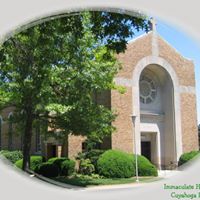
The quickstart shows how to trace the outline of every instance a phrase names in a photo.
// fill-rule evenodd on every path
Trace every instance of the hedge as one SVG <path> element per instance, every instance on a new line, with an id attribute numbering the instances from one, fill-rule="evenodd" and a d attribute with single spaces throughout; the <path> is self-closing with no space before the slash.
<path id="1" fill-rule="evenodd" d="M 70 175 L 74 172 L 75 168 L 75 161 L 71 160 L 66 157 L 62 157 L 58 158 L 59 157 L 52 157 L 54 158 L 50 158 L 48 161 L 48 163 L 51 163 L 57 165 L 57 166 L 59 169 L 59 175 L 63 175 L 66 176 Z"/>
<path id="2" fill-rule="evenodd" d="M 35 171 L 36 167 L 42 163 L 44 159 L 43 158 L 42 156 L 31 156 L 30 161 L 30 169 L 34 171 Z M 16 163 L 15 161 L 15 166 L 16 166 L 21 169 L 22 169 L 22 167 L 23 159 L 18 160 Z"/>
<path id="3" fill-rule="evenodd" d="M 2 155 L 7 159 L 13 163 L 14 163 L 19 160 L 23 158 L 23 155 L 21 151 L 12 151 L 2 150 L 0 153 L 0 155 Z"/>
<path id="4" fill-rule="evenodd" d="M 56 177 L 58 176 L 60 171 L 58 166 L 56 164 L 49 162 L 46 162 L 42 163 L 36 167 L 35 172 L 43 176 L 48 177 Z"/>
<path id="5" fill-rule="evenodd" d="M 99 174 L 105 177 L 110 178 L 128 178 L 134 176 L 135 176 L 135 155 L 116 150 L 109 150 L 100 156 L 100 157 L 97 163 Z M 138 175 L 141 176 L 158 176 L 157 168 L 146 158 L 143 156 L 139 155 L 137 156 L 138 160 Z"/>
<path id="6" fill-rule="evenodd" d="M 192 151 L 190 152 L 189 152 L 182 154 L 180 158 L 179 157 L 178 166 L 180 166 L 192 159 L 200 153 L 199 151 Z"/>
<path id="7" fill-rule="evenodd" d="M 127 178 L 132 177 L 135 173 L 135 169 L 133 163 L 133 157 L 129 154 L 121 151 L 115 150 L 109 150 L 105 152 L 99 157 L 99 158 L 97 162 L 97 166 L 99 174 L 107 178 Z"/>

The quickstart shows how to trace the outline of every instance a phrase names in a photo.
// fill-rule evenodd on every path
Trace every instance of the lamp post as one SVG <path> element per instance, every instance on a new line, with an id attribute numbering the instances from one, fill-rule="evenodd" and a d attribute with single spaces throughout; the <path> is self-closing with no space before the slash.
<path id="1" fill-rule="evenodd" d="M 135 159 L 135 164 L 136 178 L 136 182 L 139 182 L 138 171 L 138 159 L 137 154 L 136 139 L 136 134 L 134 131 L 134 145 Z M 135 127 L 135 123 L 136 117 L 137 116 L 133 115 L 131 117 L 133 125 L 134 129 Z"/>

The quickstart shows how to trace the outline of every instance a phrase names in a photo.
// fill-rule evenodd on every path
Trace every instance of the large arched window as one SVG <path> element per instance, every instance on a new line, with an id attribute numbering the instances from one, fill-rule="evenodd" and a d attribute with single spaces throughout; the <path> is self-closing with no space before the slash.
<path id="1" fill-rule="evenodd" d="M 156 85 L 154 81 L 151 77 L 144 75 L 142 75 L 140 79 L 139 88 L 140 86 L 140 102 L 146 104 L 148 104 L 154 101 L 156 97 L 156 94 L 157 90 Z"/>
<path id="2" fill-rule="evenodd" d="M 0 151 L 2 148 L 2 124 L 3 120 L 2 122 L 2 117 L 0 115 Z"/>
<path id="3" fill-rule="evenodd" d="M 140 100 L 140 119 L 141 123 L 140 127 L 141 141 L 141 154 L 149 159 L 151 162 L 160 167 L 165 168 L 171 165 L 171 163 L 176 163 L 177 156 L 176 155 L 175 119 L 174 112 L 174 89 L 173 82 L 169 73 L 160 65 L 151 64 L 146 66 L 143 70 L 140 76 L 139 84 Z M 148 122 L 148 129 L 145 127 Z"/>
<path id="4" fill-rule="evenodd" d="M 13 115 L 11 112 L 8 116 L 8 150 L 12 150 L 13 146 Z"/>

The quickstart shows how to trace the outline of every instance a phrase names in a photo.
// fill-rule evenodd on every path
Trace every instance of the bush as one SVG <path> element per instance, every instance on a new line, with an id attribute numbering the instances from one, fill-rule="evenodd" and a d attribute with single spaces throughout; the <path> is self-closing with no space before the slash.
<path id="1" fill-rule="evenodd" d="M 79 171 L 81 174 L 86 175 L 90 175 L 95 171 L 95 167 L 94 166 L 89 159 L 82 159 L 80 162 Z"/>
<path id="2" fill-rule="evenodd" d="M 137 156 L 138 160 L 138 175 L 141 176 L 158 176 L 157 168 L 145 157 L 140 155 Z M 133 157 L 134 165 L 135 168 L 135 154 Z"/>
<path id="3" fill-rule="evenodd" d="M 51 163 L 56 165 L 59 169 L 59 175 L 63 175 L 67 176 L 72 174 L 74 172 L 75 166 L 75 161 L 69 159 L 65 157 L 57 158 L 59 157 L 53 157 L 55 158 L 50 158 L 48 161 L 48 163 Z"/>
<path id="4" fill-rule="evenodd" d="M 108 150 L 110 151 L 106 151 L 99 159 L 98 162 L 98 166 L 99 174 L 109 178 L 128 178 L 132 176 L 135 176 L 135 155 L 130 154 L 120 151 L 112 150 Z M 138 160 L 138 175 L 141 176 L 156 176 L 158 175 L 157 168 L 146 158 L 143 156 L 139 155 L 137 156 Z"/>
<path id="5" fill-rule="evenodd" d="M 45 162 L 43 163 L 42 163 L 36 167 L 35 172 L 43 176 L 48 177 L 57 177 L 59 174 L 59 167 L 55 164 L 49 162 Z"/>
<path id="6" fill-rule="evenodd" d="M 0 153 L 0 155 L 3 155 L 5 153 L 10 152 L 7 150 L 1 150 Z"/>
<path id="7" fill-rule="evenodd" d="M 101 155 L 106 151 L 97 149 L 95 150 L 96 149 L 92 150 L 88 152 L 86 152 L 86 156 L 85 157 L 86 159 L 90 159 L 91 163 L 93 164 L 95 168 L 95 172 L 97 173 L 98 171 L 97 166 L 97 162 L 100 156 Z"/>
<path id="8" fill-rule="evenodd" d="M 43 161 L 43 157 L 41 156 L 31 156 L 30 163 L 30 169 L 34 171 L 35 171 L 36 167 L 42 163 Z M 16 166 L 21 169 L 22 169 L 22 167 L 23 159 L 20 159 L 22 160 L 18 160 L 16 163 L 15 161 L 15 166 Z"/>
<path id="9" fill-rule="evenodd" d="M 182 154 L 180 158 L 179 159 L 178 166 L 180 166 L 192 159 L 200 153 L 199 151 L 193 151 L 186 153 Z"/>
<path id="10" fill-rule="evenodd" d="M 77 159 L 81 160 L 84 159 L 88 159 L 92 162 L 90 163 L 93 164 L 95 168 L 95 173 L 98 173 L 97 164 L 97 162 L 100 156 L 101 155 L 106 151 L 104 150 L 97 149 L 93 149 L 87 152 L 81 153 L 80 152 L 77 158 Z"/>
<path id="11" fill-rule="evenodd" d="M 115 150 L 109 150 L 105 152 L 98 158 L 97 165 L 99 174 L 108 178 L 127 178 L 132 177 L 135 173 L 135 169 L 133 163 L 133 157 L 129 154 L 121 151 Z"/>
<path id="12" fill-rule="evenodd" d="M 52 158 L 51 158 L 47 161 L 50 163 L 52 163 L 58 166 L 60 172 L 61 174 L 61 166 L 63 162 L 67 160 L 67 158 L 63 157 L 58 158 L 60 157 L 54 157 Z"/>
<path id="13" fill-rule="evenodd" d="M 14 163 L 19 160 L 23 158 L 22 152 L 20 151 L 12 151 L 2 150 L 0 153 L 2 155 L 10 161 L 10 162 Z"/>
<path id="14" fill-rule="evenodd" d="M 64 161 L 63 161 L 61 165 L 61 175 L 68 176 L 72 174 L 75 170 L 75 161 L 68 159 Z"/>

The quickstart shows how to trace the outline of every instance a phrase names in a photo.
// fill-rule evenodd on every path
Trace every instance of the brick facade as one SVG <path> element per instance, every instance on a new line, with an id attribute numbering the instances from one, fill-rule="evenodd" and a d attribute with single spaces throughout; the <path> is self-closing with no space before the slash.
<path id="1" fill-rule="evenodd" d="M 133 105 L 136 103 L 134 99 L 135 93 L 140 88 L 134 88 L 132 84 L 133 80 L 133 73 L 136 67 L 141 60 L 149 56 L 153 56 L 153 58 L 161 58 L 172 66 L 178 79 L 179 86 L 178 90 L 180 97 L 180 109 L 181 117 L 180 121 L 182 140 L 182 148 L 184 153 L 193 150 L 198 150 L 199 146 L 198 143 L 197 116 L 196 105 L 195 82 L 194 66 L 193 62 L 183 57 L 172 47 L 158 35 L 151 32 L 131 41 L 130 41 L 125 52 L 117 55 L 117 58 L 122 65 L 122 68 L 117 75 L 115 79 L 121 80 L 122 85 L 126 88 L 126 92 L 123 95 L 116 91 L 108 91 L 100 93 L 95 96 L 97 103 L 102 104 L 109 108 L 114 109 L 118 115 L 113 124 L 117 130 L 113 133 L 112 138 L 103 144 L 104 149 L 108 148 L 119 149 L 128 152 L 134 152 L 134 138 L 135 128 L 132 123 L 130 115 L 135 112 Z M 82 151 L 82 144 L 86 137 L 70 135 L 67 140 L 65 153 L 71 158 L 75 157 L 77 153 Z M 2 129 L 2 148 L 7 148 L 8 137 L 7 139 L 8 125 L 3 124 Z M 13 144 L 15 149 L 19 149 L 20 145 L 19 138 L 16 137 Z M 12 109 L 10 108 L 3 111 L 2 116 L 7 116 Z M 34 139 L 33 137 L 32 152 L 34 152 L 35 146 Z"/>
<path id="2" fill-rule="evenodd" d="M 116 130 L 112 135 L 112 148 L 121 150 L 132 153 L 133 149 L 133 127 L 131 119 L 132 109 L 132 88 L 130 87 L 126 87 L 126 91 L 125 94 L 122 94 L 117 91 L 112 91 L 111 95 L 112 103 L 112 109 L 114 109 L 118 116 L 117 117 L 113 124 L 117 129 Z"/>
<path id="3" fill-rule="evenodd" d="M 196 115 L 196 95 L 194 94 L 181 93 L 181 107 L 182 125 L 182 132 L 183 146 L 183 150 L 184 152 L 188 152 L 193 150 L 197 150 L 199 149 L 198 136 L 198 129 Z"/>
<path id="4" fill-rule="evenodd" d="M 133 103 L 132 98 L 132 92 L 131 88 L 127 88 L 127 92 L 123 95 L 119 94 L 118 95 L 116 91 L 112 91 L 112 106 L 118 110 L 119 115 L 117 119 L 114 123 L 117 128 L 117 133 L 113 134 L 112 141 L 112 147 L 130 152 L 133 148 L 132 136 L 134 131 L 131 123 L 130 116 L 132 112 L 131 104 Z M 198 150 L 198 136 L 197 117 L 196 100 L 196 96 L 194 92 L 186 91 L 180 92 L 181 116 L 182 136 L 183 148 L 183 152 L 187 152 L 193 150 Z M 194 66 L 192 61 L 187 59 L 182 56 L 172 47 L 158 35 L 157 42 L 159 55 L 158 56 L 164 59 L 172 65 L 177 75 L 180 86 L 186 87 L 190 87 L 195 89 L 195 81 Z M 118 58 L 122 64 L 122 70 L 118 73 L 117 77 L 128 79 L 132 79 L 132 75 L 135 68 L 137 64 L 143 57 L 147 57 L 152 54 L 152 39 L 153 35 L 154 34 L 150 33 L 133 41 L 129 43 L 126 52 L 118 55 Z"/>

